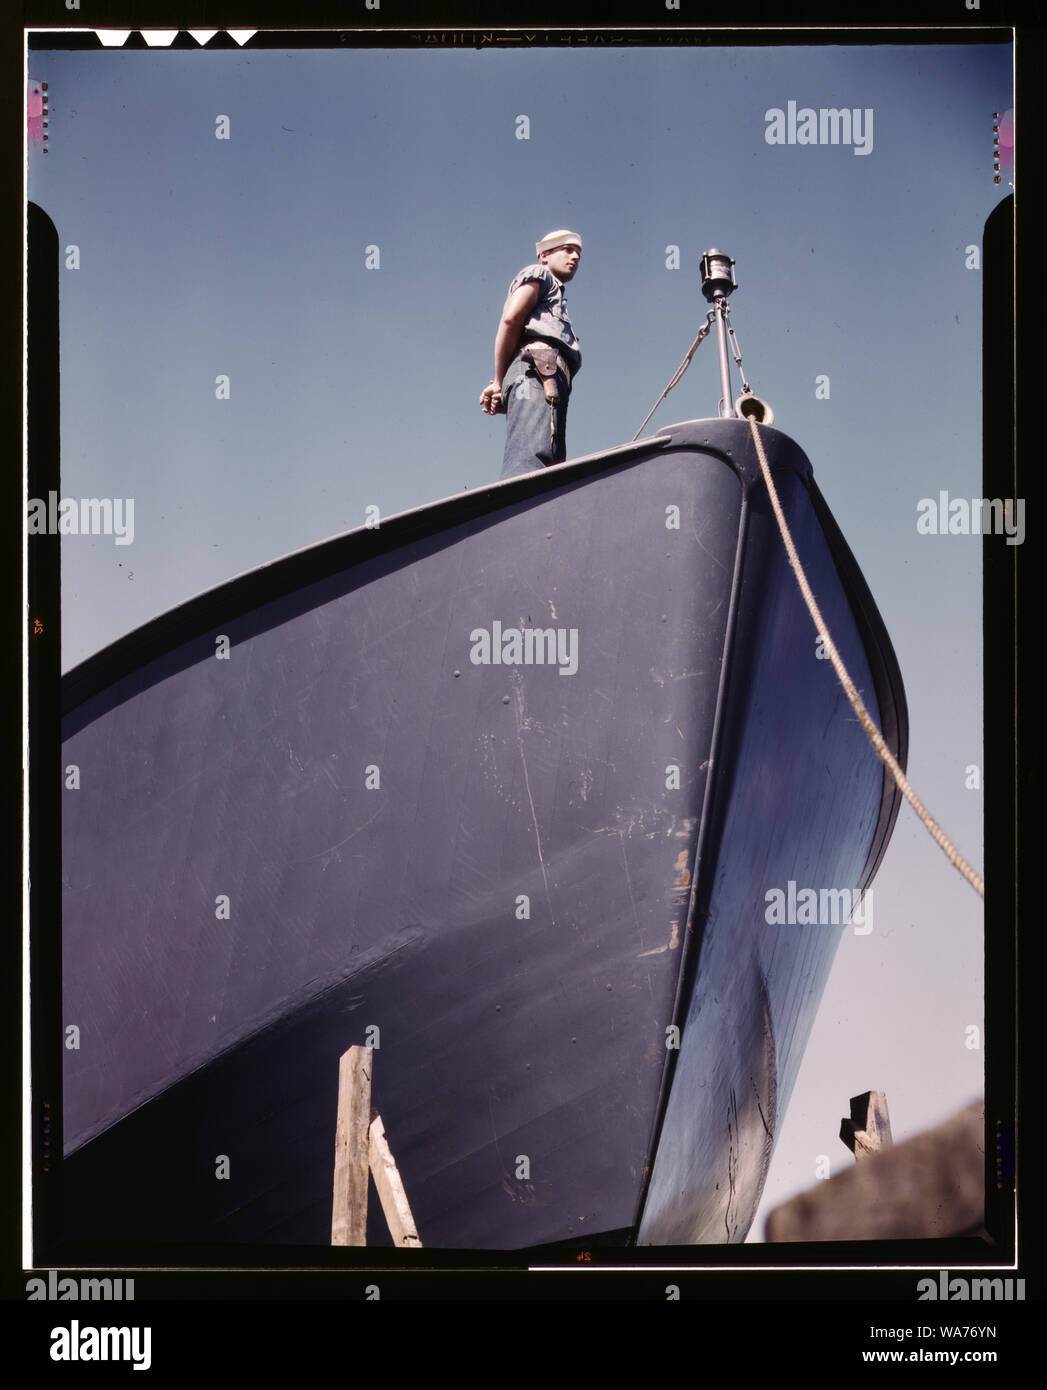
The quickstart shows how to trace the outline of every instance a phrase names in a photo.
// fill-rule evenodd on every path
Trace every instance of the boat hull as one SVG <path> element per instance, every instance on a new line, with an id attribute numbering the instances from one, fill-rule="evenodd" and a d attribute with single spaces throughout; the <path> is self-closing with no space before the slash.
<path id="1" fill-rule="evenodd" d="M 63 803 L 63 1012 L 82 1040 L 64 1055 L 65 1234 L 72 1239 L 327 1244 L 338 1058 L 350 1044 L 374 1046 L 374 1094 L 426 1246 L 506 1249 L 595 1237 L 665 1242 L 742 1239 L 758 1198 L 776 1128 L 841 930 L 767 925 L 765 893 L 790 881 L 851 889 L 866 883 L 883 849 L 897 805 L 826 664 L 781 558 L 745 424 L 701 420 L 671 427 L 654 441 L 554 468 L 402 515 L 252 572 L 159 618 L 67 676 L 63 764 L 80 770 Z M 776 478 L 838 646 L 904 757 L 904 701 L 886 634 L 796 445 L 767 430 Z"/>

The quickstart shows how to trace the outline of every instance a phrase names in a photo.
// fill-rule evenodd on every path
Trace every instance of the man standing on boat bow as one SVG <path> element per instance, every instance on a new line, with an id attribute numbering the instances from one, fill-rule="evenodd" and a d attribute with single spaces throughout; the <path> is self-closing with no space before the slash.
<path id="1" fill-rule="evenodd" d="M 581 238 L 575 233 L 562 228 L 547 235 L 535 245 L 539 263 L 524 267 L 511 282 L 495 339 L 495 376 L 481 394 L 480 405 L 486 414 L 507 414 L 507 433 L 501 478 L 507 478 L 566 460 L 565 425 L 572 379 L 582 365 L 579 343 L 566 310 L 564 285 L 575 276 L 581 256 Z"/>

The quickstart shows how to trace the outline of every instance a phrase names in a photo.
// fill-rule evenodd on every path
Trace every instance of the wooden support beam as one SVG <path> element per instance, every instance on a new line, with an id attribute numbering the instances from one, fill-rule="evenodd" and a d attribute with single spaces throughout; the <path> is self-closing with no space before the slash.
<path id="1" fill-rule="evenodd" d="M 368 1132 L 370 1128 L 372 1049 L 354 1045 L 341 1056 L 339 1064 L 338 1108 L 337 1112 L 331 1245 L 366 1245 L 369 1157 Z"/>
<path id="2" fill-rule="evenodd" d="M 371 1123 L 369 1132 L 370 1140 L 369 1145 L 370 1163 L 375 1185 L 394 1244 L 400 1247 L 421 1248 L 422 1246 L 401 1179 L 386 1138 L 382 1119 L 378 1115 Z"/>
<path id="3" fill-rule="evenodd" d="M 870 1091 L 851 1098 L 850 1103 L 850 1117 L 841 1121 L 840 1138 L 854 1154 L 856 1160 L 861 1160 L 891 1147 L 893 1142 L 885 1092 Z"/>
<path id="4" fill-rule="evenodd" d="M 869 1156 L 774 1210 L 768 1216 L 765 1239 L 770 1242 L 813 1242 L 927 1239 L 969 1235 L 985 1239 L 985 1139 L 983 1106 L 978 1102 L 936 1128 Z"/>

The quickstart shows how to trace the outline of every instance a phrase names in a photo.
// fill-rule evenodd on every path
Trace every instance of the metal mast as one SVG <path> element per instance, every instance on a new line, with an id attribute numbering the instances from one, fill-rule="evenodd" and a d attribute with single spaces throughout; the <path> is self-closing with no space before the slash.
<path id="1" fill-rule="evenodd" d="M 727 298 L 737 286 L 734 270 L 735 261 L 713 247 L 701 257 L 702 292 L 707 301 L 711 303 L 716 312 L 722 393 L 718 409 L 719 416 L 734 417 L 736 413 L 732 403 L 732 394 L 727 339 Z"/>
<path id="2" fill-rule="evenodd" d="M 637 440 L 663 399 L 678 383 L 687 369 L 698 346 L 711 332 L 713 319 L 717 321 L 722 396 L 719 403 L 718 415 L 728 418 L 754 418 L 757 423 L 771 425 L 775 414 L 767 403 L 754 395 L 745 375 L 738 337 L 729 322 L 728 297 L 737 286 L 732 258 L 712 248 L 701 257 L 702 294 L 712 306 L 707 312 L 706 318 L 680 366 L 648 413 L 633 438 Z M 741 379 L 742 392 L 733 405 L 728 350 L 728 336 Z"/>

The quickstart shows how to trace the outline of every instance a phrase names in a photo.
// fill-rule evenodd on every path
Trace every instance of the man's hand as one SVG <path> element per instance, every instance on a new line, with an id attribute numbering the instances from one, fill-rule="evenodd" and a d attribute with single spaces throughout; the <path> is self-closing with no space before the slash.
<path id="1" fill-rule="evenodd" d="M 492 379 L 481 395 L 480 400 L 481 407 L 486 414 L 493 415 L 506 412 L 506 407 L 502 399 L 501 384 Z"/>

